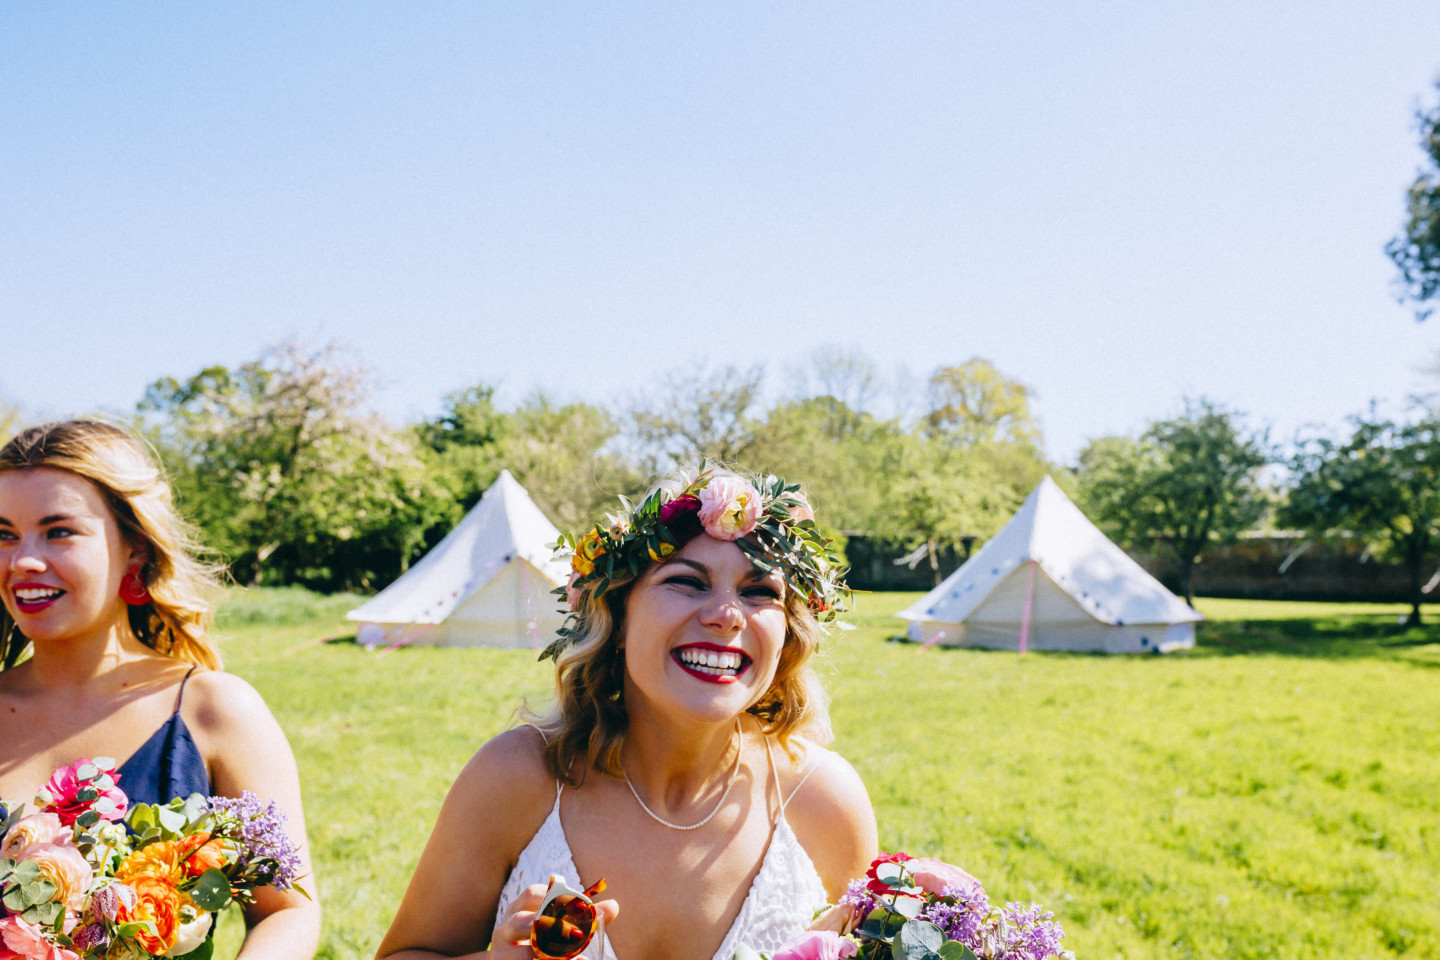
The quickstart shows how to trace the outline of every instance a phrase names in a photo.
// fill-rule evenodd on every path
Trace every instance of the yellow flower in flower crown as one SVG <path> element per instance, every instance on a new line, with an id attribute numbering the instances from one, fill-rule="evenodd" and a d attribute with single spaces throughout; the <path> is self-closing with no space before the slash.
<path id="1" fill-rule="evenodd" d="M 588 577 L 594 570 L 596 560 L 605 553 L 599 533 L 593 529 L 580 539 L 576 546 L 572 560 L 572 568 L 583 577 Z"/>
<path id="2" fill-rule="evenodd" d="M 652 560 L 658 562 L 668 558 L 673 555 L 676 549 L 675 545 L 661 540 L 658 544 L 658 550 L 655 548 L 647 548 L 647 552 Z"/>

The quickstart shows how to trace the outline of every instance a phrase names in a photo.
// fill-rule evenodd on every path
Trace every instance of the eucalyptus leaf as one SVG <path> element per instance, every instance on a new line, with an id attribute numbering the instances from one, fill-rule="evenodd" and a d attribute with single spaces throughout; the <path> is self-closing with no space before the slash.
<path id="1" fill-rule="evenodd" d="M 895 936 L 893 953 L 908 960 L 929 960 L 930 955 L 937 955 L 945 940 L 943 933 L 938 926 L 927 921 L 912 919 L 903 926 Z"/>
<path id="2" fill-rule="evenodd" d="M 166 833 L 181 833 L 187 824 L 188 820 L 184 813 L 167 807 L 157 808 L 157 815 L 160 826 Z"/>
<path id="3" fill-rule="evenodd" d="M 892 911 L 909 919 L 917 917 L 923 908 L 923 902 L 916 897 L 904 896 L 898 896 Z"/>
<path id="4" fill-rule="evenodd" d="M 40 868 L 37 862 L 30 860 L 23 860 L 16 863 L 12 879 L 19 883 L 28 883 L 40 877 Z"/>
<path id="5" fill-rule="evenodd" d="M 231 901 L 231 892 L 228 878 L 219 869 L 211 868 L 203 872 L 189 892 L 196 905 L 205 910 L 215 912 L 226 906 Z"/>
<path id="6" fill-rule="evenodd" d="M 132 807 L 126 819 L 133 832 L 139 835 L 144 835 L 156 822 L 153 806 L 141 803 Z"/>
<path id="7" fill-rule="evenodd" d="M 88 810 L 77 816 L 76 823 L 81 827 L 87 829 L 96 825 L 100 820 L 100 815 L 94 810 Z"/>
<path id="8" fill-rule="evenodd" d="M 978 960 L 975 954 L 966 946 L 958 941 L 946 941 L 941 947 L 939 953 L 943 960 Z"/>
<path id="9" fill-rule="evenodd" d="M 89 784 L 78 789 L 75 796 L 76 800 L 82 803 L 90 803 L 99 798 L 99 790 Z"/>
<path id="10" fill-rule="evenodd" d="M 90 781 L 99 776 L 100 772 L 99 768 L 92 763 L 86 763 L 76 768 L 75 774 L 78 780 L 83 781 Z"/>

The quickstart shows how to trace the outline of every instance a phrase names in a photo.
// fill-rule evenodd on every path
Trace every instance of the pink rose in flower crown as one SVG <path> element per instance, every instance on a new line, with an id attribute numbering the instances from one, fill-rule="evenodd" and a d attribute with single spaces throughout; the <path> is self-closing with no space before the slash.
<path id="1" fill-rule="evenodd" d="M 31 847 L 38 844 L 52 844 L 68 841 L 72 835 L 72 829 L 64 825 L 56 814 L 46 812 L 33 814 L 22 818 L 13 824 L 0 843 L 0 859 L 20 859 L 24 852 Z"/>
<path id="2" fill-rule="evenodd" d="M 82 768 L 94 765 L 90 759 L 84 757 L 75 764 L 57 769 L 48 782 L 36 795 L 36 801 L 45 811 L 55 813 L 66 826 L 72 826 L 82 813 L 92 809 L 104 820 L 113 822 L 122 820 L 128 806 L 128 798 L 115 782 L 118 777 L 104 771 L 97 777 L 89 781 L 83 781 L 77 772 Z M 99 795 L 95 800 L 81 801 L 78 795 L 86 787 L 94 787 Z"/>
<path id="3" fill-rule="evenodd" d="M 816 931 L 803 934 L 789 941 L 773 956 L 771 960 L 841 960 L 857 956 L 859 946 L 852 940 L 831 931 Z"/>
<path id="4" fill-rule="evenodd" d="M 699 519 L 706 533 L 717 540 L 734 541 L 747 535 L 756 527 L 761 511 L 760 495 L 752 485 L 738 477 L 722 475 L 713 478 L 699 494 Z"/>
<path id="5" fill-rule="evenodd" d="M 569 610 L 574 611 L 578 611 L 581 601 L 581 593 L 577 586 L 581 574 L 576 570 L 572 570 L 569 580 L 566 587 L 566 599 Z"/>
<path id="6" fill-rule="evenodd" d="M 934 858 L 918 858 L 908 863 L 908 868 L 911 872 L 914 884 L 927 894 L 935 896 L 943 896 L 948 888 L 961 888 L 967 890 L 981 886 L 978 880 L 962 869 Z"/>
<path id="7" fill-rule="evenodd" d="M 68 841 L 64 843 L 46 844 L 36 844 L 28 848 L 19 859 L 36 863 L 42 876 L 57 888 L 53 899 L 63 903 L 70 914 L 77 915 L 84 909 L 89 891 L 94 878 L 93 869 L 74 845 Z"/>
<path id="8" fill-rule="evenodd" d="M 0 920 L 0 960 L 80 960 L 79 954 L 46 940 L 41 928 L 17 916 L 11 916 Z"/>

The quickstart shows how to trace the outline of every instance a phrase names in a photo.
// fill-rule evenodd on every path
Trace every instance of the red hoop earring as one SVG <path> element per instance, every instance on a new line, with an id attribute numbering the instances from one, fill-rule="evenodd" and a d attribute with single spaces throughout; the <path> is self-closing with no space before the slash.
<path id="1" fill-rule="evenodd" d="M 119 590 L 119 596 L 128 606 L 142 606 L 151 602 L 151 595 L 140 577 L 141 567 L 137 566 L 131 568 L 122 578 Z"/>

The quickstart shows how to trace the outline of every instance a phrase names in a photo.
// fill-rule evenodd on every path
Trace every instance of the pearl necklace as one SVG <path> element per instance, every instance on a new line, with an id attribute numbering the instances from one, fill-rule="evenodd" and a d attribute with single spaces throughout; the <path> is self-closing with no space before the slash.
<path id="1" fill-rule="evenodd" d="M 713 810 L 698 822 L 688 825 L 675 824 L 658 816 L 644 801 L 622 765 L 621 769 L 626 783 L 635 799 L 645 813 L 658 823 L 673 830 L 688 831 L 702 827 L 715 817 L 722 808 L 738 776 L 743 755 L 743 736 L 741 732 L 740 721 L 737 716 L 737 735 L 740 740 L 735 767 L 730 776 L 723 793 Z"/>

